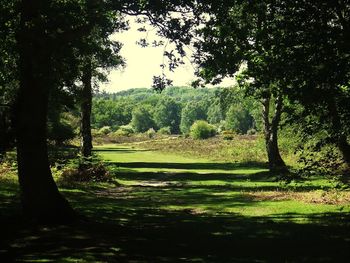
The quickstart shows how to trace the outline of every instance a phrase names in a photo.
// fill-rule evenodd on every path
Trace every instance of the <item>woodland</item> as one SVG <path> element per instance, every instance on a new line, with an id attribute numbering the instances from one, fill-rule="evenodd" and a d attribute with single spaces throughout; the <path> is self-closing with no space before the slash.
<path id="1" fill-rule="evenodd" d="M 343 262 L 347 260 L 350 243 L 350 2 L 346 0 L 295 1 L 273 0 L 252 1 L 164 0 L 51 0 L 0 0 L 0 262 L 329 262 Z M 121 53 L 123 44 L 111 35 L 129 30 L 135 22 L 141 35 L 138 43 L 146 53 L 149 47 L 164 47 L 162 74 L 153 76 L 153 86 L 110 93 L 100 90 L 99 86 L 108 80 L 108 72 L 129 66 Z M 175 87 L 167 72 L 175 71 L 189 58 L 195 70 L 196 78 L 188 87 Z M 143 37 L 150 25 L 168 43 Z M 220 87 L 222 81 L 227 78 L 236 80 L 232 87 Z"/>

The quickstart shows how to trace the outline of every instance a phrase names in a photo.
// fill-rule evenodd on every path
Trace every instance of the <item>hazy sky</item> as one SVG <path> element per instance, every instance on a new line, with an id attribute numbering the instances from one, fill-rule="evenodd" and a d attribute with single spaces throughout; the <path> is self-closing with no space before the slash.
<path id="1" fill-rule="evenodd" d="M 131 88 L 151 87 L 153 76 L 163 74 L 160 66 L 163 62 L 163 57 L 164 47 L 149 47 L 143 48 L 135 43 L 142 38 L 147 37 L 151 43 L 154 39 L 159 40 L 155 33 L 155 30 L 150 29 L 147 33 L 137 31 L 138 25 L 132 22 L 132 19 L 130 22 L 131 28 L 127 31 L 120 33 L 113 34 L 112 38 L 124 44 L 120 54 L 126 59 L 126 68 L 111 71 L 109 78 L 109 83 L 101 84 L 101 89 L 111 92 L 114 92 Z M 177 69 L 174 73 L 166 73 L 170 78 L 174 80 L 174 85 L 188 85 L 194 78 L 194 70 L 188 60 L 186 64 Z"/>
<path id="2" fill-rule="evenodd" d="M 142 38 L 147 37 L 151 43 L 154 39 L 159 40 L 154 29 L 150 28 L 147 33 L 137 31 L 138 26 L 131 18 L 130 23 L 130 30 L 121 33 L 117 33 L 112 36 L 112 38 L 124 44 L 120 54 L 126 59 L 126 68 L 111 71 L 108 78 L 109 82 L 100 85 L 100 89 L 110 92 L 117 92 L 125 89 L 146 87 L 147 88 L 151 87 L 153 76 L 157 75 L 161 75 L 162 71 L 160 67 L 163 61 L 163 57 L 164 47 L 149 47 L 143 48 L 135 43 Z M 189 60 L 185 58 L 185 64 L 176 69 L 174 73 L 166 72 L 166 75 L 173 80 L 173 85 L 178 86 L 185 86 L 190 84 L 195 78 L 194 73 L 194 69 Z M 224 86 L 230 85 L 233 81 L 224 81 Z M 168 49 L 171 47 L 169 44 Z"/>

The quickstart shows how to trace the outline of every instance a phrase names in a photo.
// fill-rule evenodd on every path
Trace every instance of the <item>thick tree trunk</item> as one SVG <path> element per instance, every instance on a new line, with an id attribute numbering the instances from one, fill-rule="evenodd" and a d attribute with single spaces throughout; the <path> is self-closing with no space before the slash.
<path id="1" fill-rule="evenodd" d="M 18 173 L 24 215 L 29 219 L 44 223 L 55 223 L 68 222 L 75 218 L 75 213 L 69 204 L 59 192 L 51 173 L 49 165 L 46 135 L 48 98 L 48 90 L 52 82 L 50 82 L 51 71 L 49 47 L 47 45 L 42 27 L 32 22 L 39 17 L 38 9 L 41 5 L 43 1 L 26 1 L 22 0 L 21 29 L 18 39 L 18 43 L 20 51 L 20 84 L 16 108 L 15 127 L 16 131 L 17 147 Z"/>
<path id="2" fill-rule="evenodd" d="M 270 123 L 270 98 L 263 99 L 263 112 L 264 130 L 266 147 L 268 159 L 269 167 L 270 171 L 286 171 L 288 170 L 285 163 L 282 158 L 279 151 L 278 142 L 278 130 L 282 111 L 282 107 L 283 103 L 282 97 L 278 96 L 276 100 L 276 104 L 275 111 L 272 121 Z"/>
<path id="3" fill-rule="evenodd" d="M 92 154 L 92 150 L 93 146 L 92 145 L 91 122 L 92 98 L 92 83 L 91 85 L 92 76 L 91 63 L 87 63 L 83 71 L 82 79 L 83 87 L 81 97 L 81 152 L 84 157 L 90 157 Z"/>

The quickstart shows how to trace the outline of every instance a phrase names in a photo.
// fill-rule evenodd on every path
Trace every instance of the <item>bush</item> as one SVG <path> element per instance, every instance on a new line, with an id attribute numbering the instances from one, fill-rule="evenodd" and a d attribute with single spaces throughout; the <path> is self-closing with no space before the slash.
<path id="1" fill-rule="evenodd" d="M 193 139 L 206 139 L 215 136 L 216 132 L 216 131 L 214 126 L 209 124 L 205 121 L 199 120 L 201 121 L 197 121 L 191 126 L 190 130 L 190 134 Z"/>
<path id="2" fill-rule="evenodd" d="M 99 129 L 98 133 L 101 135 L 107 135 L 112 132 L 111 127 L 109 126 L 105 126 L 103 127 L 100 129 Z"/>
<path id="3" fill-rule="evenodd" d="M 247 135 L 256 135 L 257 133 L 258 132 L 254 129 L 250 129 L 247 131 Z"/>
<path id="4" fill-rule="evenodd" d="M 64 170 L 61 176 L 61 182 L 67 183 L 76 182 L 107 182 L 111 180 L 111 178 L 110 174 L 102 164 L 98 164 L 98 165 L 89 167 L 84 169 L 75 169 L 71 168 L 67 169 Z"/>
<path id="5" fill-rule="evenodd" d="M 153 138 L 156 134 L 155 130 L 152 128 L 150 128 L 146 133 L 148 137 L 149 138 Z"/>
<path id="6" fill-rule="evenodd" d="M 91 129 L 91 133 L 93 137 L 98 137 L 100 134 L 98 129 Z"/>
<path id="7" fill-rule="evenodd" d="M 70 163 L 68 168 L 64 169 L 61 176 L 59 180 L 61 184 L 62 183 L 83 182 L 109 182 L 112 178 L 109 172 L 103 164 L 103 163 L 94 157 L 90 158 L 81 157 L 74 160 Z"/>
<path id="8" fill-rule="evenodd" d="M 171 129 L 169 125 L 168 127 L 164 127 L 158 130 L 158 133 L 162 135 L 171 135 Z"/>
<path id="9" fill-rule="evenodd" d="M 129 125 L 123 125 L 125 126 L 120 126 L 120 128 L 113 134 L 116 136 L 129 136 L 134 133 L 134 132 L 133 128 Z"/>
<path id="10" fill-rule="evenodd" d="M 229 131 L 224 131 L 220 134 L 222 134 L 222 138 L 225 140 L 233 140 L 235 138 L 236 134 L 235 132 Z"/>

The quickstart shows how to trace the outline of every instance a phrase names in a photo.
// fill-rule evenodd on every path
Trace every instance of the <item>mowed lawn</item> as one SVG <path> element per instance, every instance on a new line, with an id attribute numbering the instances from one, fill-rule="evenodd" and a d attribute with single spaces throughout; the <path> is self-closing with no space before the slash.
<path id="1" fill-rule="evenodd" d="M 3 234 L 0 244 L 0 256 L 9 261 L 28 262 L 347 262 L 350 246 L 350 196 L 348 191 L 335 188 L 333 182 L 323 178 L 314 178 L 287 183 L 276 181 L 276 175 L 269 173 L 263 164 L 222 163 L 200 158 L 184 156 L 149 150 L 140 149 L 137 144 L 122 145 L 108 145 L 95 147 L 95 151 L 106 163 L 114 177 L 114 183 L 97 183 L 66 185 L 61 185 L 61 190 L 71 203 L 86 219 L 82 222 L 67 226 L 53 227 L 28 226 L 25 222 L 10 216 L 19 210 L 17 185 L 15 181 L 9 179 L 1 181 L 0 191 L 2 218 L 1 230 Z"/>

